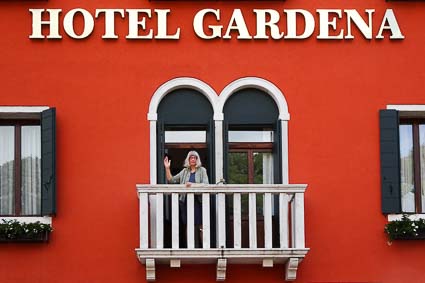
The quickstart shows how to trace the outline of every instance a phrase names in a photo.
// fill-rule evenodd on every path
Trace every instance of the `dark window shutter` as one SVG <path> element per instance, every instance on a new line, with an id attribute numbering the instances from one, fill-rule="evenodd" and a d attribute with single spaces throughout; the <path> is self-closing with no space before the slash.
<path id="1" fill-rule="evenodd" d="M 164 155 L 169 153 L 165 151 L 165 130 L 163 121 L 159 120 L 157 122 L 157 184 L 165 184 L 167 183 L 165 175 L 165 170 L 163 161 L 165 157 L 166 156 Z"/>
<path id="2" fill-rule="evenodd" d="M 50 108 L 50 109 L 43 111 L 41 117 L 41 144 L 42 142 L 41 155 L 42 170 L 41 177 L 42 191 L 41 195 L 42 203 L 41 207 L 42 215 L 52 215 L 56 214 L 56 112 L 55 108 Z"/>
<path id="3" fill-rule="evenodd" d="M 282 148 L 281 137 L 282 135 L 281 130 L 282 132 L 281 125 L 281 120 L 278 119 L 275 124 L 274 138 L 273 149 L 273 155 L 274 167 L 273 165 L 274 173 L 273 171 L 274 179 L 274 183 L 277 184 L 281 184 L 282 182 Z"/>
<path id="4" fill-rule="evenodd" d="M 212 185 L 216 182 L 215 178 L 215 157 L 214 159 L 215 151 L 215 137 L 214 132 L 215 128 L 215 124 L 214 120 L 210 120 L 209 125 L 208 123 L 207 137 L 208 153 L 209 157 L 206 163 L 207 165 L 208 163 L 208 173 L 209 181 Z"/>
<path id="5" fill-rule="evenodd" d="M 382 201 L 382 213 L 401 213 L 401 199 L 400 176 L 400 157 L 399 134 L 399 113 L 395 110 L 380 110 L 380 145 L 381 167 L 381 179 Z"/>

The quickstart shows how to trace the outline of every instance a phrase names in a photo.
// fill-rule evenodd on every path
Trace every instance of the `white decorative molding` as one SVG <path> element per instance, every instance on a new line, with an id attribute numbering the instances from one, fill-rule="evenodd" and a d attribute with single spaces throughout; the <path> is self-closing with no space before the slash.
<path id="1" fill-rule="evenodd" d="M 279 248 L 267 249 L 263 248 L 251 249 L 245 248 L 247 249 L 223 248 L 224 249 L 212 248 L 207 249 L 199 248 L 189 249 L 185 248 L 179 249 L 173 249 L 169 248 L 157 249 L 150 248 L 148 249 L 136 249 L 135 251 L 140 262 L 143 264 L 149 259 L 154 259 L 156 264 L 162 264 L 169 265 L 172 260 L 179 260 L 181 265 L 186 264 L 216 264 L 218 259 L 227 259 L 226 264 L 255 264 L 262 265 L 265 259 L 266 264 L 273 260 L 273 265 L 283 264 L 287 263 L 289 259 L 299 259 L 300 261 L 307 255 L 309 248 L 300 249 L 290 248 L 283 249 Z"/>
<path id="2" fill-rule="evenodd" d="M 299 259 L 297 258 L 289 258 L 285 265 L 285 280 L 288 281 L 293 281 L 297 278 L 296 277 L 299 261 Z"/>
<path id="3" fill-rule="evenodd" d="M 281 175 L 282 173 L 282 184 L 289 184 L 289 158 L 288 133 L 288 121 L 281 120 L 281 152 L 282 152 L 281 156 L 282 160 L 281 159 L 282 170 Z"/>
<path id="4" fill-rule="evenodd" d="M 407 105 L 387 105 L 387 109 L 391 109 L 401 111 L 411 111 L 415 112 L 418 111 L 425 112 L 425 105 L 418 105 L 420 104 L 414 105 L 409 105 L 405 104 Z"/>
<path id="5" fill-rule="evenodd" d="M 146 280 L 151 282 L 156 280 L 155 273 L 155 259 L 146 259 L 145 265 L 146 267 Z"/>
<path id="6" fill-rule="evenodd" d="M 163 98 L 169 93 L 174 90 L 184 88 L 189 88 L 198 91 L 204 95 L 209 101 L 212 106 L 215 114 L 217 112 L 215 108 L 218 97 L 215 91 L 207 84 L 198 79 L 187 77 L 179 77 L 181 78 L 176 78 L 169 81 L 160 86 L 155 92 L 151 99 L 149 107 L 148 120 L 156 120 L 157 110 L 160 103 Z"/>
<path id="7" fill-rule="evenodd" d="M 0 112 L 3 113 L 40 113 L 50 108 L 47 106 L 1 106 L 0 108 Z"/>
<path id="8" fill-rule="evenodd" d="M 217 261 L 217 266 L 216 281 L 223 281 L 227 278 L 226 277 L 227 259 L 221 258 L 220 257 Z"/>
<path id="9" fill-rule="evenodd" d="M 278 108 L 279 112 L 279 118 L 277 119 L 288 121 L 290 117 L 286 100 L 282 92 L 275 85 L 268 81 L 264 79 L 256 77 L 245 77 L 234 81 L 224 88 L 219 97 L 219 104 L 217 108 L 217 113 L 223 113 L 225 103 L 230 96 L 234 93 L 242 89 L 251 88 L 255 88 L 263 91 L 272 97 L 276 104 Z"/>
<path id="10" fill-rule="evenodd" d="M 52 217 L 48 216 L 44 216 L 46 217 L 0 217 L 0 221 L 4 221 L 3 220 L 7 221 L 11 221 L 15 220 L 21 223 L 34 223 L 39 222 L 45 224 L 52 224 Z"/>

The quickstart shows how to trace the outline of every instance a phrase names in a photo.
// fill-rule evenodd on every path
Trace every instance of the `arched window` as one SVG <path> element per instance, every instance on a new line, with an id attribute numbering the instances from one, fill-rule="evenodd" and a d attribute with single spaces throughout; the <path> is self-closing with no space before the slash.
<path id="1" fill-rule="evenodd" d="M 181 88 L 169 92 L 161 101 L 158 107 L 158 119 L 157 123 L 158 127 L 157 133 L 158 151 L 157 179 L 159 183 L 165 183 L 165 176 L 162 161 L 166 154 L 172 160 L 171 169 L 173 175 L 177 174 L 181 169 L 188 150 L 196 150 L 200 154 L 203 165 L 207 170 L 210 179 L 214 181 L 214 138 L 213 109 L 207 98 L 198 91 L 193 89 Z"/>
<path id="2" fill-rule="evenodd" d="M 278 108 L 272 97 L 265 92 L 255 88 L 250 87 L 234 91 L 224 105 L 224 176 L 229 184 L 262 184 L 281 183 L 281 125 Z M 248 228 L 248 195 L 242 195 L 242 247 L 249 247 Z M 263 196 L 257 194 L 257 234 L 259 246 L 264 246 L 264 221 L 262 208 Z M 228 195 L 227 200 L 227 215 L 229 224 L 227 230 L 228 247 L 232 244 L 232 207 L 233 199 Z M 274 207 L 278 208 L 278 202 Z M 279 201 L 276 197 L 275 202 Z"/>
<path id="3" fill-rule="evenodd" d="M 278 109 L 272 98 L 263 91 L 253 88 L 247 88 L 238 91 L 231 95 L 224 105 L 225 141 L 225 149 L 224 172 L 226 180 L 230 183 L 281 183 L 281 150 L 279 114 Z"/>

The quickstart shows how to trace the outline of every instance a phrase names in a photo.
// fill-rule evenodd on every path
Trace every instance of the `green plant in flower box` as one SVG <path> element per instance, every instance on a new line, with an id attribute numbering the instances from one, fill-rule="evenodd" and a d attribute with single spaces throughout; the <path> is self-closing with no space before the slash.
<path id="1" fill-rule="evenodd" d="M 53 230 L 50 224 L 45 224 L 38 221 L 33 223 L 22 223 L 16 220 L 4 220 L 4 218 L 0 224 L 0 240 L 7 241 L 12 240 L 17 240 L 24 239 L 29 240 L 33 239 L 36 240 L 41 237 L 45 235 Z"/>
<path id="2" fill-rule="evenodd" d="M 392 221 L 387 224 L 384 229 L 388 236 L 390 241 L 397 239 L 425 239 L 425 219 L 411 220 L 408 215 L 404 214 L 401 220 Z"/>

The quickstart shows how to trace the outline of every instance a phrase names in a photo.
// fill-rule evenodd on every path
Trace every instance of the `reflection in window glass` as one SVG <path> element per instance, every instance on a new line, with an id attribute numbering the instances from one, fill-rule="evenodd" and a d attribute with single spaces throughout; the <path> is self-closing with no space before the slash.
<path id="1" fill-rule="evenodd" d="M 422 212 L 425 212 L 425 124 L 420 124 L 419 127 L 420 148 L 420 162 L 421 182 L 421 186 L 422 190 L 421 197 L 422 208 Z"/>
<path id="2" fill-rule="evenodd" d="M 14 137 L 14 126 L 0 126 L 0 215 L 13 215 L 15 210 L 14 205 L 14 154 L 15 150 Z"/>
<path id="3" fill-rule="evenodd" d="M 21 183 L 22 192 L 21 199 L 21 203 L 22 215 L 37 215 L 41 213 L 41 139 L 41 133 L 40 126 L 23 126 L 21 129 Z"/>
<path id="4" fill-rule="evenodd" d="M 399 129 L 400 131 L 400 148 L 401 182 L 401 190 L 402 212 L 415 212 L 415 199 L 414 176 L 414 170 L 413 147 L 413 142 L 412 125 L 400 125 Z"/>
<path id="5" fill-rule="evenodd" d="M 229 177 L 228 183 L 231 184 L 247 184 L 248 182 L 248 157 L 246 152 L 230 152 L 229 154 L 228 179 Z"/>
<path id="6" fill-rule="evenodd" d="M 165 131 L 165 142 L 168 143 L 205 143 L 206 141 L 206 131 Z"/>

